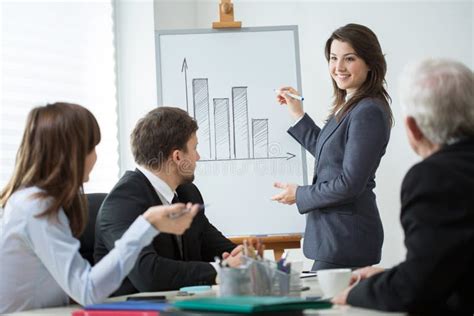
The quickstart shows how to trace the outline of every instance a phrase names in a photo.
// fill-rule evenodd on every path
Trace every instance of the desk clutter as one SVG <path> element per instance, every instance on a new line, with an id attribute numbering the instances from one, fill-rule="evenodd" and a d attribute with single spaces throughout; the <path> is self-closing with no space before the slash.
<path id="1" fill-rule="evenodd" d="M 173 303 L 155 303 L 152 301 L 127 301 L 111 303 L 97 304 L 87 306 L 82 310 L 74 311 L 71 316 L 152 316 L 165 315 L 169 316 L 176 315 L 260 315 L 302 315 L 301 312 L 306 309 L 320 309 L 329 308 L 333 305 L 328 301 L 322 300 L 310 300 L 302 298 L 290 297 L 266 296 L 232 296 L 227 297 L 207 297 L 177 301 Z"/>
<path id="2" fill-rule="evenodd" d="M 252 295 L 259 296 L 288 296 L 291 290 L 294 295 L 298 295 L 301 288 L 301 283 L 298 272 L 291 272 L 291 263 L 287 261 L 287 254 L 286 252 L 278 262 L 271 261 L 263 258 L 265 246 L 258 238 L 256 241 L 250 240 L 243 240 L 243 255 L 241 259 L 241 266 L 234 268 L 226 266 L 225 260 L 215 259 L 219 264 L 218 274 L 219 284 L 219 297 Z"/>
<path id="3" fill-rule="evenodd" d="M 215 298 L 216 292 L 209 286 L 194 286 L 182 288 L 177 293 L 175 298 L 168 300 L 161 296 L 130 297 L 128 301 L 89 305 L 82 310 L 74 311 L 72 316 L 128 316 L 187 315 L 191 316 L 204 315 L 302 315 L 303 309 L 316 309 L 329 308 L 333 305 L 327 300 L 300 298 L 301 286 L 300 271 L 292 271 L 287 252 L 276 262 L 262 258 L 265 246 L 260 240 L 244 240 L 240 266 L 234 268 L 229 266 L 226 261 L 216 257 L 215 259 L 218 266 L 218 296 Z M 182 296 L 189 296 L 184 299 Z"/>

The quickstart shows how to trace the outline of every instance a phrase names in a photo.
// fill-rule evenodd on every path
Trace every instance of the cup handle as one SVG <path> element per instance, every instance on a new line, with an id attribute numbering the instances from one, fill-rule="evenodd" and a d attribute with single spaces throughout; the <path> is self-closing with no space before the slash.
<path id="1" fill-rule="evenodd" d="M 358 272 L 351 272 L 356 275 L 357 275 L 357 279 L 350 287 L 351 289 L 356 286 L 357 286 L 361 279 L 361 274 Z"/>

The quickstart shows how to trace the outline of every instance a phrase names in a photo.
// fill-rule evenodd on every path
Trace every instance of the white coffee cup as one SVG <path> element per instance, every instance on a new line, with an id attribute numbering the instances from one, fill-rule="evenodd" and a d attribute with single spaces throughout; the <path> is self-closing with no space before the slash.
<path id="1" fill-rule="evenodd" d="M 325 298 L 331 298 L 342 291 L 349 286 L 350 281 L 352 273 L 351 269 L 328 269 L 326 270 L 321 270 L 317 271 L 317 276 L 321 290 L 322 290 Z M 360 280 L 360 274 L 357 273 L 358 279 L 353 285 L 354 287 Z"/>

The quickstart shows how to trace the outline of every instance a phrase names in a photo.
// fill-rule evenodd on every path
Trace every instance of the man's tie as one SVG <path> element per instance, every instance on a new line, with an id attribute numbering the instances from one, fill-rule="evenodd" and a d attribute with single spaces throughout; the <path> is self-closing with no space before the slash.
<path id="1" fill-rule="evenodd" d="M 184 259 L 183 245 L 182 236 L 180 235 L 175 235 L 178 246 L 181 259 Z M 173 204 L 178 203 L 180 202 L 178 197 L 176 193 L 175 193 L 173 198 L 171 202 Z"/>
<path id="2" fill-rule="evenodd" d="M 171 202 L 171 204 L 179 203 L 180 202 L 178 197 L 176 193 L 175 193 L 173 198 Z"/>

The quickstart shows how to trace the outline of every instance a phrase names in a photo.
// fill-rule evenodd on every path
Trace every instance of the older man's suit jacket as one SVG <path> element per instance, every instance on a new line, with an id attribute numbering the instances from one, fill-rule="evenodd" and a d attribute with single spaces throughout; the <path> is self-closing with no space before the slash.
<path id="1" fill-rule="evenodd" d="M 215 256 L 219 256 L 225 251 L 230 251 L 236 246 L 221 234 L 208 220 L 203 211 L 197 214 L 190 227 L 182 236 L 183 258 L 177 243 L 176 236 L 169 234 L 161 233 L 153 240 L 151 244 L 143 249 L 138 258 L 134 267 L 115 295 L 120 295 L 141 292 L 171 290 L 176 290 L 183 286 L 215 284 L 216 270 L 209 262 L 213 262 Z M 149 207 L 163 204 L 149 180 L 138 170 L 126 172 L 105 199 L 98 214 L 96 225 L 96 239 L 94 256 L 96 263 L 114 247 L 114 243 L 120 238 L 138 216 L 145 212 Z M 204 203 L 202 197 L 195 184 L 187 184 L 179 186 L 176 191 L 180 202 Z"/>
<path id="2" fill-rule="evenodd" d="M 390 131 L 389 117 L 380 100 L 367 97 L 361 101 L 339 121 L 332 116 L 321 130 L 307 114 L 294 126 L 287 131 L 307 150 L 315 157 L 315 169 L 312 184 L 298 187 L 296 193 L 296 202 L 299 212 L 307 215 L 303 249 L 306 257 L 316 260 L 352 267 L 374 264 L 380 262 L 383 239 L 383 230 L 373 190 L 375 186 L 375 173 L 389 141 Z"/>
<path id="3" fill-rule="evenodd" d="M 473 315 L 474 311 L 474 138 L 444 147 L 410 169 L 403 181 L 401 195 L 401 221 L 405 234 L 405 243 L 407 250 L 405 261 L 389 270 L 362 281 L 349 292 L 348 303 L 357 306 L 390 311 L 401 311 L 445 315 Z"/>

